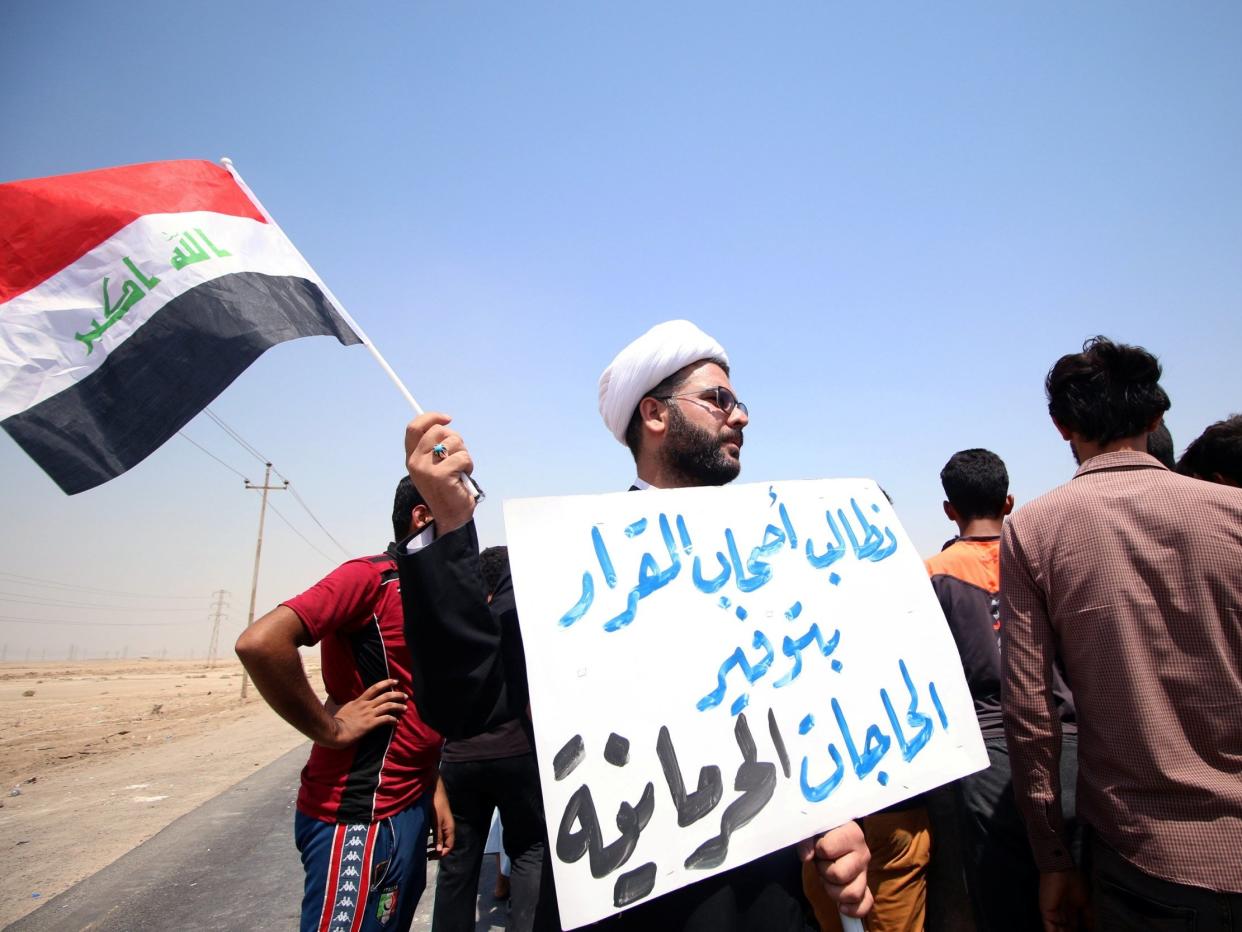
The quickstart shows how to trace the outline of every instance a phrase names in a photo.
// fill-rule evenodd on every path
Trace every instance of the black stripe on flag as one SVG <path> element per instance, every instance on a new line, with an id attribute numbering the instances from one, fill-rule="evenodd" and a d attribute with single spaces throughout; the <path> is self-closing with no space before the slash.
<path id="1" fill-rule="evenodd" d="M 141 462 L 211 402 L 267 349 L 281 342 L 305 336 L 331 335 L 347 346 L 361 342 L 315 283 L 301 278 L 245 272 L 225 276 L 200 285 L 170 301 L 109 354 L 107 360 L 81 382 L 3 421 L 4 428 L 67 494 L 76 494 L 101 484 Z"/>

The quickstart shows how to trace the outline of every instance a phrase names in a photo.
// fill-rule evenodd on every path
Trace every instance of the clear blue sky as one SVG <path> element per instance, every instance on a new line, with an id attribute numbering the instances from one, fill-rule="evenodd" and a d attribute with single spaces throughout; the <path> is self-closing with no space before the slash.
<path id="1" fill-rule="evenodd" d="M 886 486 L 921 553 L 933 553 L 953 530 L 940 513 L 939 468 L 955 449 L 985 445 L 1005 457 L 1020 502 L 1069 478 L 1073 461 L 1046 419 L 1041 380 L 1052 361 L 1096 332 L 1147 346 L 1161 357 L 1174 406 L 1167 419 L 1179 451 L 1210 422 L 1242 408 L 1242 7 L 1234 3 L 867 4 L 678 2 L 420 3 L 56 3 L 10 0 L 0 6 L 0 181 L 163 159 L 229 157 L 426 407 L 451 411 L 472 445 L 489 499 L 479 515 L 484 543 L 503 542 L 502 498 L 611 491 L 629 484 L 633 464 L 596 415 L 596 379 L 615 351 L 651 324 L 674 316 L 694 319 L 730 350 L 737 389 L 751 409 L 742 480 L 866 475 Z M 68 649 L 203 652 L 211 590 L 232 591 L 228 645 L 245 619 L 259 498 L 234 475 L 177 437 L 132 472 L 94 491 L 68 499 L 4 435 L 0 616 L 94 623 L 91 627 L 0 622 L 9 660 Z M 351 554 L 383 549 L 408 408 L 363 350 L 316 338 L 275 347 L 219 398 L 213 409 L 292 479 L 314 512 Z M 334 565 L 270 515 L 258 611 L 314 582 Z M 256 482 L 263 468 L 202 415 L 185 432 Z M 285 492 L 274 503 L 326 555 L 342 555 Z M 88 588 L 201 597 L 201 601 L 111 597 Z M 50 578 L 80 589 L 22 588 L 10 575 Z M 83 606 L 106 604 L 152 609 L 117 613 Z"/>

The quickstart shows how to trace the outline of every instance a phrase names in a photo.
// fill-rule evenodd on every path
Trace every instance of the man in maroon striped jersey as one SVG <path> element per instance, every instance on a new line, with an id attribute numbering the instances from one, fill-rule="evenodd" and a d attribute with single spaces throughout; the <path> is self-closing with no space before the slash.
<path id="1" fill-rule="evenodd" d="M 434 808 L 437 848 L 442 855 L 452 848 L 453 821 L 437 775 L 442 738 L 422 721 L 407 697 L 411 691 L 411 656 L 404 637 L 401 599 L 395 560 L 387 553 L 348 561 L 305 592 L 264 615 L 238 639 L 236 650 L 257 688 L 275 711 L 314 742 L 297 799 L 295 838 L 306 871 L 301 924 L 301 932 L 370 932 L 408 929 L 426 882 L 426 839 Z M 426 526 L 431 516 L 407 477 L 398 484 L 393 511 L 394 536 L 399 539 Z M 298 648 L 321 644 L 322 673 L 329 700 L 326 706 L 318 700 L 302 668 Z"/>

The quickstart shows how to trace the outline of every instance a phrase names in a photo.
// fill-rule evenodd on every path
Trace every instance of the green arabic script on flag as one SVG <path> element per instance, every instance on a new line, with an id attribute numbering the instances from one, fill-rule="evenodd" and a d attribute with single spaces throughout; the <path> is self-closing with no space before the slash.
<path id="1" fill-rule="evenodd" d="M 104 277 L 101 286 L 104 318 L 101 323 L 98 319 L 92 320 L 92 327 L 86 332 L 75 332 L 74 337 L 85 345 L 88 356 L 93 352 L 95 344 L 110 327 L 123 318 L 128 311 L 160 283 L 161 278 L 145 275 L 128 255 L 122 262 L 133 274 L 133 278 L 126 279 L 122 286 L 120 299 L 116 305 L 112 305 L 109 290 L 109 276 Z M 233 253 L 218 248 L 200 227 L 195 227 L 193 232 L 198 234 L 198 239 L 189 231 L 180 233 L 180 243 L 169 260 L 170 268 L 175 271 L 179 271 L 192 264 L 210 260 L 214 257 L 207 252 L 208 247 L 216 258 L 230 257 Z M 165 237 L 170 240 L 176 237 L 175 233 Z M 198 240 L 207 245 L 205 249 Z"/>

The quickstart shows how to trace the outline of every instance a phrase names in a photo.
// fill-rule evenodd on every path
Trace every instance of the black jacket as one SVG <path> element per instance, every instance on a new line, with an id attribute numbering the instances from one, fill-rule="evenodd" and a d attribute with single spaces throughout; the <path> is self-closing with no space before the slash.
<path id="1" fill-rule="evenodd" d="M 477 536 L 472 522 L 411 555 L 399 548 L 398 560 L 405 617 L 406 638 L 412 655 L 414 700 L 422 719 L 447 738 L 464 738 L 487 731 L 513 718 L 526 716 L 529 700 L 525 663 L 511 577 L 505 573 L 488 604 L 479 564 Z M 784 849 L 641 904 L 589 927 L 610 932 L 676 932 L 813 932 L 817 927 L 801 886 L 801 867 L 793 849 Z M 545 860 L 544 884 L 552 883 L 551 866 Z"/>

